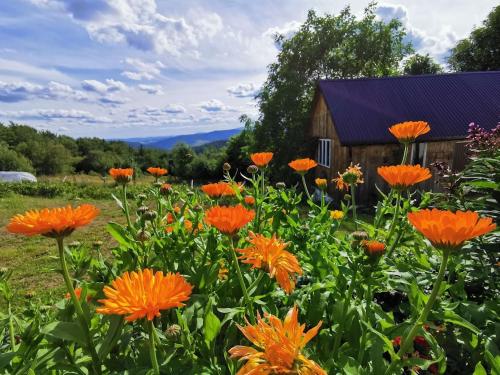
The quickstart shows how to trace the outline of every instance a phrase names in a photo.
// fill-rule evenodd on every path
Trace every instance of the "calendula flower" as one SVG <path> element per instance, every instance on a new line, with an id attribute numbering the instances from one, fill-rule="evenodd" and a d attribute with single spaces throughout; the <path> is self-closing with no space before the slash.
<path id="1" fill-rule="evenodd" d="M 109 171 L 110 176 L 118 183 L 123 184 L 125 184 L 131 181 L 134 172 L 133 168 L 111 168 Z"/>
<path id="2" fill-rule="evenodd" d="M 248 210 L 243 205 L 239 204 L 235 206 L 215 206 L 207 210 L 205 214 L 205 219 L 206 223 L 216 228 L 221 232 L 225 234 L 232 235 L 237 232 L 247 224 L 254 219 L 255 213 L 253 210 Z"/>
<path id="3" fill-rule="evenodd" d="M 377 257 L 382 255 L 385 251 L 386 247 L 384 243 L 374 240 L 362 240 L 361 242 L 361 246 L 364 250 L 366 254 L 366 255 L 371 256 Z"/>
<path id="4" fill-rule="evenodd" d="M 193 228 L 193 223 L 191 220 L 187 219 L 185 219 L 184 222 L 184 227 L 186 230 L 187 231 L 191 231 Z M 197 227 L 195 230 L 202 230 L 203 228 L 203 226 L 201 222 L 198 222 Z"/>
<path id="5" fill-rule="evenodd" d="M 291 293 L 295 286 L 296 276 L 302 274 L 302 270 L 296 256 L 285 250 L 288 245 L 280 240 L 274 235 L 270 238 L 250 232 L 249 242 L 252 245 L 247 248 L 236 250 L 242 255 L 238 258 L 244 263 L 252 265 L 252 268 L 258 268 L 268 272 L 271 278 L 276 278 L 277 282 L 286 293 Z"/>
<path id="6" fill-rule="evenodd" d="M 316 178 L 315 181 L 316 186 L 321 189 L 323 190 L 326 189 L 327 185 L 327 180 L 322 178 Z"/>
<path id="7" fill-rule="evenodd" d="M 493 222 L 492 218 L 480 218 L 477 212 L 467 211 L 459 211 L 453 212 L 444 210 L 432 209 L 433 210 L 426 209 L 407 214 L 408 219 L 413 226 L 420 232 L 438 249 L 448 249 L 453 250 L 460 249 L 465 242 L 494 230 L 496 226 Z"/>
<path id="8" fill-rule="evenodd" d="M 341 220 L 344 216 L 344 212 L 339 210 L 334 210 L 330 211 L 330 218 L 334 220 Z"/>
<path id="9" fill-rule="evenodd" d="M 409 121 L 396 124 L 390 127 L 389 130 L 401 143 L 409 143 L 414 141 L 419 136 L 427 133 L 430 131 L 430 127 L 428 123 L 424 121 Z"/>
<path id="10" fill-rule="evenodd" d="M 245 196 L 244 201 L 247 205 L 252 206 L 255 204 L 255 198 L 251 196 Z"/>
<path id="11" fill-rule="evenodd" d="M 250 155 L 252 161 L 257 167 L 262 168 L 267 166 L 272 159 L 273 157 L 273 153 L 271 152 L 261 152 L 259 153 L 254 153 Z"/>
<path id="12" fill-rule="evenodd" d="M 155 273 L 149 269 L 144 269 L 137 272 L 126 272 L 112 282 L 111 286 L 105 286 L 103 290 L 106 298 L 98 301 L 104 305 L 96 310 L 99 313 L 109 315 L 127 315 L 124 320 L 132 321 L 146 317 L 149 320 L 160 316 L 160 311 L 178 307 L 184 306 L 184 302 L 188 300 L 192 292 L 192 286 L 178 272 L 177 274 L 169 273 L 165 275 L 160 271 Z"/>
<path id="13" fill-rule="evenodd" d="M 81 299 L 82 289 L 81 287 L 78 287 L 74 289 L 75 294 L 79 300 Z M 65 299 L 70 300 L 71 298 L 70 292 L 65 294 Z M 88 302 L 90 302 L 92 298 L 90 295 L 87 295 L 86 300 Z"/>
<path id="14" fill-rule="evenodd" d="M 48 237 L 64 237 L 69 235 L 76 229 L 90 223 L 99 213 L 99 209 L 89 204 L 85 204 L 74 208 L 70 206 L 59 208 L 47 208 L 40 210 L 34 210 L 28 211 L 23 214 L 18 214 L 11 218 L 6 230 L 12 233 L 24 234 L 28 236 L 41 235 Z"/>
<path id="15" fill-rule="evenodd" d="M 289 163 L 288 165 L 293 169 L 300 174 L 304 174 L 309 170 L 317 166 L 317 162 L 309 158 L 305 158 L 303 159 L 297 159 Z"/>
<path id="16" fill-rule="evenodd" d="M 213 183 L 202 185 L 201 190 L 211 198 L 218 198 L 222 196 L 235 196 L 238 189 L 241 191 L 242 189 L 242 185 L 235 185 L 225 182 L 220 182 L 216 183 Z"/>
<path id="17" fill-rule="evenodd" d="M 305 332 L 305 325 L 298 322 L 298 309 L 296 305 L 288 313 L 283 322 L 275 316 L 268 314 L 264 315 L 268 323 L 258 316 L 257 324 L 251 326 L 248 322 L 246 327 L 237 326 L 245 336 L 257 348 L 245 346 L 235 346 L 229 350 L 232 359 L 239 358 L 246 361 L 245 365 L 238 371 L 237 375 L 264 375 L 281 374 L 324 375 L 328 374 L 318 364 L 304 356 L 301 352 L 305 346 L 318 332 L 321 326 L 322 321 L 309 331 Z"/>
<path id="18" fill-rule="evenodd" d="M 419 165 L 399 165 L 395 166 L 384 166 L 377 169 L 378 174 L 389 184 L 392 188 L 402 190 L 431 178 L 432 176 L 428 168 L 424 168 Z"/>
<path id="19" fill-rule="evenodd" d="M 147 167 L 147 172 L 157 178 L 167 174 L 168 172 L 168 170 L 163 168 L 157 167 L 149 167 L 148 169 Z"/>
<path id="20" fill-rule="evenodd" d="M 220 265 L 218 272 L 218 279 L 222 281 L 228 279 L 228 275 L 229 271 L 223 259 L 222 259 L 220 260 L 219 261 L 219 267 Z"/>
<path id="21" fill-rule="evenodd" d="M 338 190 L 347 190 L 351 184 L 355 185 L 364 183 L 362 172 L 359 164 L 354 165 L 351 163 L 341 175 L 339 171 L 338 174 L 339 177 L 332 180 L 335 183 Z"/>
<path id="22" fill-rule="evenodd" d="M 172 190 L 172 185 L 167 183 L 163 183 L 160 188 L 160 193 L 163 195 L 167 195 L 171 193 L 172 193 L 173 189 Z"/>

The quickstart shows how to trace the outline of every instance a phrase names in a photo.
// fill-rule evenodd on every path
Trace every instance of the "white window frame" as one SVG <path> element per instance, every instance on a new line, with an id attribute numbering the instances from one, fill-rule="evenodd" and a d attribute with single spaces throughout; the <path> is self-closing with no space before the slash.
<path id="1" fill-rule="evenodd" d="M 317 161 L 319 165 L 328 168 L 330 168 L 331 163 L 332 151 L 332 144 L 331 139 L 328 139 L 322 138 L 318 140 L 317 157 Z"/>
<path id="2" fill-rule="evenodd" d="M 422 162 L 421 167 L 425 167 L 427 163 L 427 148 L 428 144 L 426 142 L 422 142 L 418 144 L 419 154 L 422 153 Z M 415 160 L 415 155 L 416 143 L 413 143 L 411 149 L 410 161 L 413 163 L 414 158 Z"/>

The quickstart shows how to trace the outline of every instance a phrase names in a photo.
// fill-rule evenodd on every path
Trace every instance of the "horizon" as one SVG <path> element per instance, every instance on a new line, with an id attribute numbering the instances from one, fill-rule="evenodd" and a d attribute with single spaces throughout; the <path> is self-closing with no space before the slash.
<path id="1" fill-rule="evenodd" d="M 0 123 L 11 121 L 75 138 L 94 137 L 113 139 L 168 137 L 240 128 L 239 116 L 246 114 L 255 120 L 258 115 L 255 98 L 267 76 L 267 66 L 275 60 L 279 50 L 272 37 L 276 32 L 291 38 L 312 8 L 318 13 L 337 13 L 348 4 L 358 17 L 367 5 L 368 1 L 349 1 L 333 5 L 327 0 L 256 2 L 237 1 L 230 3 L 220 0 L 207 3 L 193 0 L 174 5 L 162 0 L 126 0 L 119 2 L 96 0 L 92 5 L 66 0 L 22 0 L 0 4 Z M 489 0 L 484 0 L 479 4 L 468 1 L 422 1 L 417 4 L 408 0 L 379 2 L 376 12 L 378 18 L 384 21 L 396 18 L 402 22 L 417 53 L 428 53 L 444 66 L 451 47 L 477 27 L 497 3 Z"/>

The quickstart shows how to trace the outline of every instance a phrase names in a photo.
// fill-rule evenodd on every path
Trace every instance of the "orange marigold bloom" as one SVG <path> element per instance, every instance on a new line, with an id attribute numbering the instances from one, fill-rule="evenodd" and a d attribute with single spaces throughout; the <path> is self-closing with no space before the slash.
<path id="1" fill-rule="evenodd" d="M 78 287 L 74 289 L 75 293 L 76 297 L 77 295 L 78 300 L 80 300 L 82 291 L 82 288 L 80 287 Z M 71 297 L 70 293 L 69 292 L 65 294 L 65 298 L 69 300 Z M 86 300 L 88 302 L 90 302 L 92 298 L 90 295 L 87 295 Z"/>
<path id="2" fill-rule="evenodd" d="M 12 233 L 17 233 L 31 236 L 40 234 L 49 237 L 56 237 L 67 236 L 73 232 L 76 228 L 84 226 L 90 223 L 99 213 L 99 209 L 89 204 L 85 204 L 74 208 L 70 206 L 58 208 L 47 208 L 40 210 L 34 210 L 28 211 L 23 214 L 18 214 L 11 218 L 6 230 Z"/>
<path id="3" fill-rule="evenodd" d="M 261 168 L 267 166 L 272 159 L 273 157 L 273 153 L 271 152 L 261 152 L 259 153 L 254 153 L 250 155 L 252 162 L 257 166 Z"/>
<path id="4" fill-rule="evenodd" d="M 160 271 L 154 273 L 149 269 L 144 269 L 137 272 L 126 272 L 112 282 L 111 286 L 105 286 L 103 290 L 106 298 L 98 301 L 104 306 L 96 309 L 98 313 L 109 315 L 127 315 L 124 320 L 133 321 L 145 317 L 149 320 L 161 315 L 159 311 L 184 306 L 184 302 L 188 300 L 192 292 L 192 285 L 187 282 L 184 277 L 179 274 L 168 273 L 165 275 Z"/>
<path id="5" fill-rule="evenodd" d="M 327 186 L 327 180 L 322 178 L 316 178 L 315 180 L 315 184 L 321 189 L 325 189 Z"/>
<path id="6" fill-rule="evenodd" d="M 427 209 L 408 213 L 408 219 L 413 226 L 420 232 L 438 249 L 448 249 L 452 250 L 461 248 L 464 242 L 487 233 L 495 229 L 496 225 L 493 222 L 492 218 L 480 218 L 477 212 L 467 211 L 457 211 L 454 213 L 450 211 L 434 209 Z"/>
<path id="7" fill-rule="evenodd" d="M 163 195 L 167 195 L 173 191 L 172 186 L 171 184 L 165 183 L 161 185 L 160 189 L 160 193 Z"/>
<path id="8" fill-rule="evenodd" d="M 395 166 L 384 166 L 377 169 L 378 174 L 393 188 L 398 189 L 405 189 L 411 186 L 424 181 L 430 179 L 432 176 L 428 168 L 424 168 L 419 165 L 399 165 Z"/>
<path id="9" fill-rule="evenodd" d="M 295 286 L 296 276 L 302 274 L 302 270 L 296 256 L 285 250 L 287 244 L 280 240 L 274 235 L 270 238 L 250 232 L 250 237 L 249 241 L 252 246 L 242 249 L 236 250 L 242 255 L 238 258 L 242 260 L 242 263 L 251 264 L 253 268 L 257 268 L 265 270 L 271 278 L 276 278 L 277 282 L 286 293 L 291 293 Z"/>
<path id="10" fill-rule="evenodd" d="M 211 198 L 217 198 L 223 196 L 236 196 L 236 189 L 242 190 L 242 185 L 238 185 L 234 186 L 232 184 L 225 182 L 220 182 L 216 183 L 213 183 L 202 185 L 201 190 Z"/>
<path id="11" fill-rule="evenodd" d="M 147 172 L 156 177 L 160 177 L 167 174 L 168 172 L 168 170 L 163 168 L 157 167 L 149 167 L 148 169 L 147 167 Z"/>
<path id="12" fill-rule="evenodd" d="M 331 181 L 335 183 L 338 190 L 348 190 L 351 184 L 360 184 L 364 183 L 363 176 L 361 169 L 358 163 L 354 166 L 352 162 L 341 175 L 338 171 L 338 177 Z"/>
<path id="13" fill-rule="evenodd" d="M 205 221 L 210 225 L 215 227 L 223 233 L 230 235 L 234 234 L 243 227 L 254 219 L 255 213 L 253 210 L 248 210 L 243 205 L 239 204 L 235 206 L 215 206 L 207 210 L 205 214 Z"/>
<path id="14" fill-rule="evenodd" d="M 401 143 L 407 143 L 412 142 L 419 136 L 427 133 L 430 131 L 430 127 L 428 123 L 424 121 L 408 121 L 406 122 L 399 123 L 390 127 L 389 130 Z"/>
<path id="15" fill-rule="evenodd" d="M 305 158 L 303 159 L 297 159 L 289 163 L 288 165 L 297 172 L 301 174 L 304 174 L 309 170 L 317 166 L 317 162 L 309 158 Z"/>
<path id="16" fill-rule="evenodd" d="M 255 198 L 252 196 L 245 196 L 244 201 L 247 205 L 253 206 L 255 203 Z"/>
<path id="17" fill-rule="evenodd" d="M 305 324 L 298 323 L 298 309 L 296 305 L 288 313 L 283 322 L 274 315 L 266 314 L 267 322 L 258 316 L 257 324 L 251 326 L 248 322 L 246 327 L 237 326 L 245 337 L 254 344 L 257 348 L 245 346 L 235 346 L 229 350 L 232 359 L 239 358 L 248 362 L 238 371 L 237 375 L 295 374 L 312 375 L 324 375 L 328 374 L 317 363 L 307 358 L 301 353 L 306 344 L 318 333 L 322 323 L 321 321 L 313 328 L 305 333 Z"/>
<path id="18" fill-rule="evenodd" d="M 361 243 L 362 248 L 364 249 L 366 254 L 370 256 L 381 256 L 385 251 L 386 247 L 384 243 L 374 240 L 362 240 Z"/>
<path id="19" fill-rule="evenodd" d="M 124 184 L 130 182 L 132 178 L 134 172 L 134 168 L 112 168 L 108 171 L 110 175 L 116 182 Z"/>

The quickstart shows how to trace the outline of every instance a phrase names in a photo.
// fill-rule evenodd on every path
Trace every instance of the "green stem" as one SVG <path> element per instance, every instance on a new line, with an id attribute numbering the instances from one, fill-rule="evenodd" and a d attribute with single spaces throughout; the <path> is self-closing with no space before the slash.
<path id="1" fill-rule="evenodd" d="M 410 348 L 413 344 L 413 341 L 416 335 L 426 321 L 440 290 L 440 286 L 443 280 L 447 265 L 450 253 L 450 250 L 443 250 L 443 256 L 438 274 L 431 293 L 425 306 L 420 315 L 413 325 L 407 336 L 403 339 L 400 349 L 397 354 L 397 359 L 393 361 L 385 373 L 387 375 L 392 374 L 400 363 L 402 356 L 407 353 Z"/>
<path id="2" fill-rule="evenodd" d="M 366 304 L 365 309 L 365 317 L 367 321 L 367 324 L 371 324 L 370 319 L 371 312 L 372 292 L 371 284 L 370 283 L 368 279 L 368 282 L 366 294 L 364 299 Z M 358 354 L 358 363 L 361 364 L 364 359 L 366 342 L 367 340 L 367 328 L 365 327 L 363 331 L 362 336 L 360 347 Z"/>
<path id="3" fill-rule="evenodd" d="M 91 338 L 89 330 L 89 323 L 84 313 L 79 300 L 77 296 L 73 287 L 65 259 L 64 246 L 63 241 L 63 237 L 57 237 L 57 241 L 63 277 L 68 291 L 70 295 L 77 314 L 79 320 L 85 335 L 85 338 L 87 342 L 87 348 L 91 355 L 92 359 L 92 367 L 95 374 L 101 374 L 100 361 Z"/>
<path id="4" fill-rule="evenodd" d="M 238 278 L 244 297 L 250 317 L 250 320 L 253 325 L 255 323 L 255 319 L 253 311 L 253 306 L 251 301 L 244 281 L 239 264 L 235 250 L 234 245 L 234 238 L 231 238 L 231 253 L 233 258 L 233 262 L 237 273 Z"/>
<path id="5" fill-rule="evenodd" d="M 302 172 L 301 174 L 301 178 L 305 192 L 309 200 L 312 201 L 312 199 L 307 187 L 307 185 L 305 180 L 305 176 Z"/>
<path id="6" fill-rule="evenodd" d="M 389 249 L 386 253 L 386 257 L 389 257 L 396 247 L 400 240 L 403 234 L 403 225 L 400 225 L 399 227 L 395 241 L 394 241 Z"/>
<path id="7" fill-rule="evenodd" d="M 358 230 L 357 217 L 356 205 L 355 196 L 355 184 L 351 184 L 351 196 L 352 208 L 353 218 L 355 226 L 355 230 Z"/>
<path id="8" fill-rule="evenodd" d="M 13 353 L 14 352 L 16 351 L 15 334 L 14 329 L 13 316 L 11 308 L 11 304 L 10 299 L 7 301 L 8 305 L 9 327 L 9 333 L 11 345 L 11 349 Z"/>
<path id="9" fill-rule="evenodd" d="M 358 266 L 356 262 L 354 265 L 355 268 L 353 276 L 350 284 L 343 304 L 343 308 L 341 317 L 341 321 L 339 324 L 339 331 L 336 336 L 332 353 L 333 353 L 333 358 L 337 358 L 337 352 L 339 348 L 345 327 L 345 320 L 348 309 L 354 288 L 355 283 L 358 271 Z"/>
<path id="10" fill-rule="evenodd" d="M 159 365 L 157 360 L 156 351 L 156 345 L 155 340 L 154 327 L 153 320 L 148 320 L 147 324 L 148 324 L 149 345 L 149 349 L 151 362 L 153 369 L 153 371 L 155 375 L 159 375 L 160 374 Z"/>
<path id="11" fill-rule="evenodd" d="M 408 156 L 409 147 L 409 143 L 404 143 L 404 151 L 402 160 L 401 165 L 402 165 L 406 164 Z"/>
<path id="12" fill-rule="evenodd" d="M 388 243 L 390 240 L 394 232 L 398 218 L 401 200 L 401 191 L 399 190 L 398 189 L 396 201 L 396 205 L 392 222 L 390 228 L 389 233 L 386 239 L 386 243 Z"/>
<path id="13" fill-rule="evenodd" d="M 129 210 L 127 198 L 127 185 L 125 184 L 123 184 L 123 200 L 124 210 L 126 217 L 128 229 L 131 230 L 132 228 L 132 227 Z"/>

